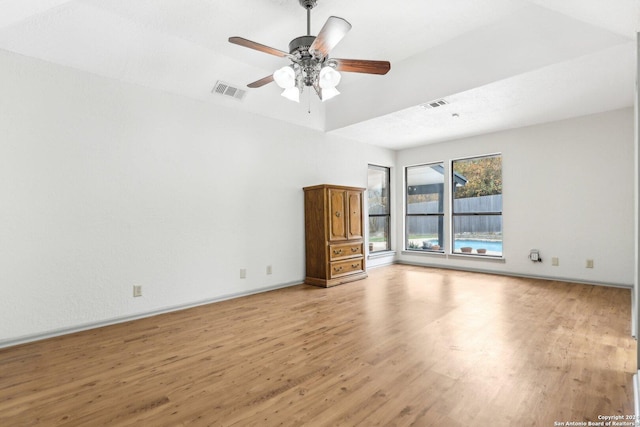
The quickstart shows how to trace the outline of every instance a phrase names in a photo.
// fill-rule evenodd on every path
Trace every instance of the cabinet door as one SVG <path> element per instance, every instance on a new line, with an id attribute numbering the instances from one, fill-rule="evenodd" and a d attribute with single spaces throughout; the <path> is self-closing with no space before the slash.
<path id="1" fill-rule="evenodd" d="M 336 241 L 347 240 L 347 216 L 345 211 L 346 199 L 346 193 L 344 190 L 330 189 L 328 190 L 329 200 L 329 209 L 330 213 L 329 228 L 329 241 Z"/>
<path id="2" fill-rule="evenodd" d="M 348 232 L 347 239 L 357 239 L 362 238 L 363 233 L 362 228 L 362 193 L 355 191 L 347 191 L 348 205 Z"/>

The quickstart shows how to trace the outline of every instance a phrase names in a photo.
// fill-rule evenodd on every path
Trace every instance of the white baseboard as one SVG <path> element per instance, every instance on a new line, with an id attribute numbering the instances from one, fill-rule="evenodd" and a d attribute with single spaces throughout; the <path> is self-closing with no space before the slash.
<path id="1" fill-rule="evenodd" d="M 154 316 L 177 311 L 237 298 L 278 289 L 294 286 L 304 283 L 303 278 L 299 281 L 292 282 L 266 287 L 260 288 L 248 291 L 223 295 L 218 297 L 180 305 L 166 307 L 150 311 L 127 316 L 112 318 L 101 321 L 87 323 L 71 327 L 52 330 L 41 333 L 14 338 L 6 340 L 0 340 L 0 349 L 42 340 L 55 337 L 112 325 Z"/>
<path id="2" fill-rule="evenodd" d="M 396 264 L 433 268 L 480 273 L 491 274 L 503 276 L 525 278 L 574 283 L 580 284 L 604 286 L 628 289 L 632 289 L 633 285 L 629 284 L 613 283 L 591 281 L 566 277 L 554 277 L 548 276 L 523 274 L 515 272 L 503 271 L 498 271 L 487 269 L 462 267 L 458 267 L 449 265 L 443 265 L 432 263 L 422 263 L 399 260 Z"/>
<path id="3" fill-rule="evenodd" d="M 83 331 L 126 322 L 190 308 L 268 291 L 293 286 L 304 283 L 304 278 L 299 281 L 291 282 L 268 287 L 260 288 L 249 291 L 223 295 L 219 297 L 181 305 L 165 307 L 155 310 L 122 317 L 107 319 L 102 321 L 83 324 L 72 327 L 53 330 L 42 333 L 30 335 L 4 340 L 0 340 L 0 349 L 13 346 Z M 622 284 L 594 282 L 590 282 L 568 278 L 557 278 L 537 276 L 521 275 L 516 273 L 489 271 L 491 270 L 460 268 L 431 264 L 402 261 L 397 260 L 370 267 L 373 268 L 382 267 L 393 264 L 413 265 L 415 266 L 466 271 L 493 274 L 516 277 L 521 277 L 537 279 L 561 281 L 594 285 L 628 288 L 632 288 L 632 286 Z M 636 414 L 640 414 L 637 410 Z"/>

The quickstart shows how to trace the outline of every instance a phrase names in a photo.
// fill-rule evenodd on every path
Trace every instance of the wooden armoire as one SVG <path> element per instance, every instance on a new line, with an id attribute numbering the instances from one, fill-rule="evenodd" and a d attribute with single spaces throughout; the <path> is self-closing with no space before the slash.
<path id="1" fill-rule="evenodd" d="M 306 254 L 306 272 L 305 283 L 318 286 L 329 287 L 361 279 L 367 277 L 364 253 L 364 245 L 363 234 L 364 229 L 363 206 L 363 196 L 364 188 L 329 185 L 325 184 L 304 188 L 305 200 L 305 232 Z"/>

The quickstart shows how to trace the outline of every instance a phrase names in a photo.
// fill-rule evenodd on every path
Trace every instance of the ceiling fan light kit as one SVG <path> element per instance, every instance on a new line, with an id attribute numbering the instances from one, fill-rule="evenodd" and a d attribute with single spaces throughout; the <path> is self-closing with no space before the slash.
<path id="1" fill-rule="evenodd" d="M 229 42 L 273 55 L 290 59 L 292 63 L 276 70 L 273 74 L 249 84 L 248 87 L 253 88 L 261 87 L 273 81 L 284 90 L 281 95 L 292 101 L 299 102 L 300 95 L 305 87 L 313 87 L 318 96 L 323 102 L 336 96 L 340 93 L 336 88 L 341 79 L 340 71 L 384 75 L 390 70 L 390 63 L 386 61 L 374 61 L 366 60 L 329 58 L 329 53 L 342 39 L 351 28 L 351 24 L 342 18 L 330 16 L 317 36 L 310 35 L 310 10 L 317 5 L 317 0 L 299 0 L 300 5 L 307 10 L 307 35 L 294 38 L 289 44 L 289 53 L 273 48 L 239 37 L 230 37 Z"/>
<path id="2" fill-rule="evenodd" d="M 284 89 L 288 89 L 294 87 L 296 84 L 296 74 L 292 66 L 286 66 L 274 71 L 273 76 L 274 80 L 278 86 Z"/>
<path id="3" fill-rule="evenodd" d="M 323 102 L 333 98 L 341 93 L 334 87 L 330 88 L 322 89 L 322 94 L 321 99 Z"/>
<path id="4" fill-rule="evenodd" d="M 294 86 L 294 87 L 289 88 L 285 89 L 284 90 L 281 95 L 282 96 L 292 101 L 297 102 L 299 103 L 300 99 L 300 93 L 301 93 L 300 89 Z"/>
<path id="5" fill-rule="evenodd" d="M 330 66 L 326 66 L 321 69 L 319 75 L 319 85 L 322 89 L 335 88 L 339 83 L 341 79 L 341 75 L 335 69 Z"/>

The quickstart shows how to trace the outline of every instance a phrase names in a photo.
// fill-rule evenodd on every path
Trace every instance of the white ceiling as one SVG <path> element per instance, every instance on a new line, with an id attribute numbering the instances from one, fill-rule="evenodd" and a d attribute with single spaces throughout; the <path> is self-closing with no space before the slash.
<path id="1" fill-rule="evenodd" d="M 330 15 L 344 17 L 354 28 L 332 52 L 333 57 L 389 60 L 393 66 L 386 76 L 343 73 L 339 96 L 322 105 L 315 96 L 304 95 L 299 105 L 279 96 L 280 90 L 273 84 L 249 91 L 243 101 L 210 93 L 217 80 L 241 87 L 272 73 L 288 60 L 227 43 L 228 36 L 239 36 L 286 51 L 290 40 L 306 33 L 306 13 L 297 0 L 0 0 L 0 49 L 126 82 L 136 84 L 324 131 L 363 142 L 396 149 L 632 106 L 636 71 L 636 34 L 640 29 L 640 0 L 320 0 L 312 13 L 312 34 L 316 34 Z M 450 103 L 436 109 L 425 109 L 419 105 L 442 97 Z"/>

